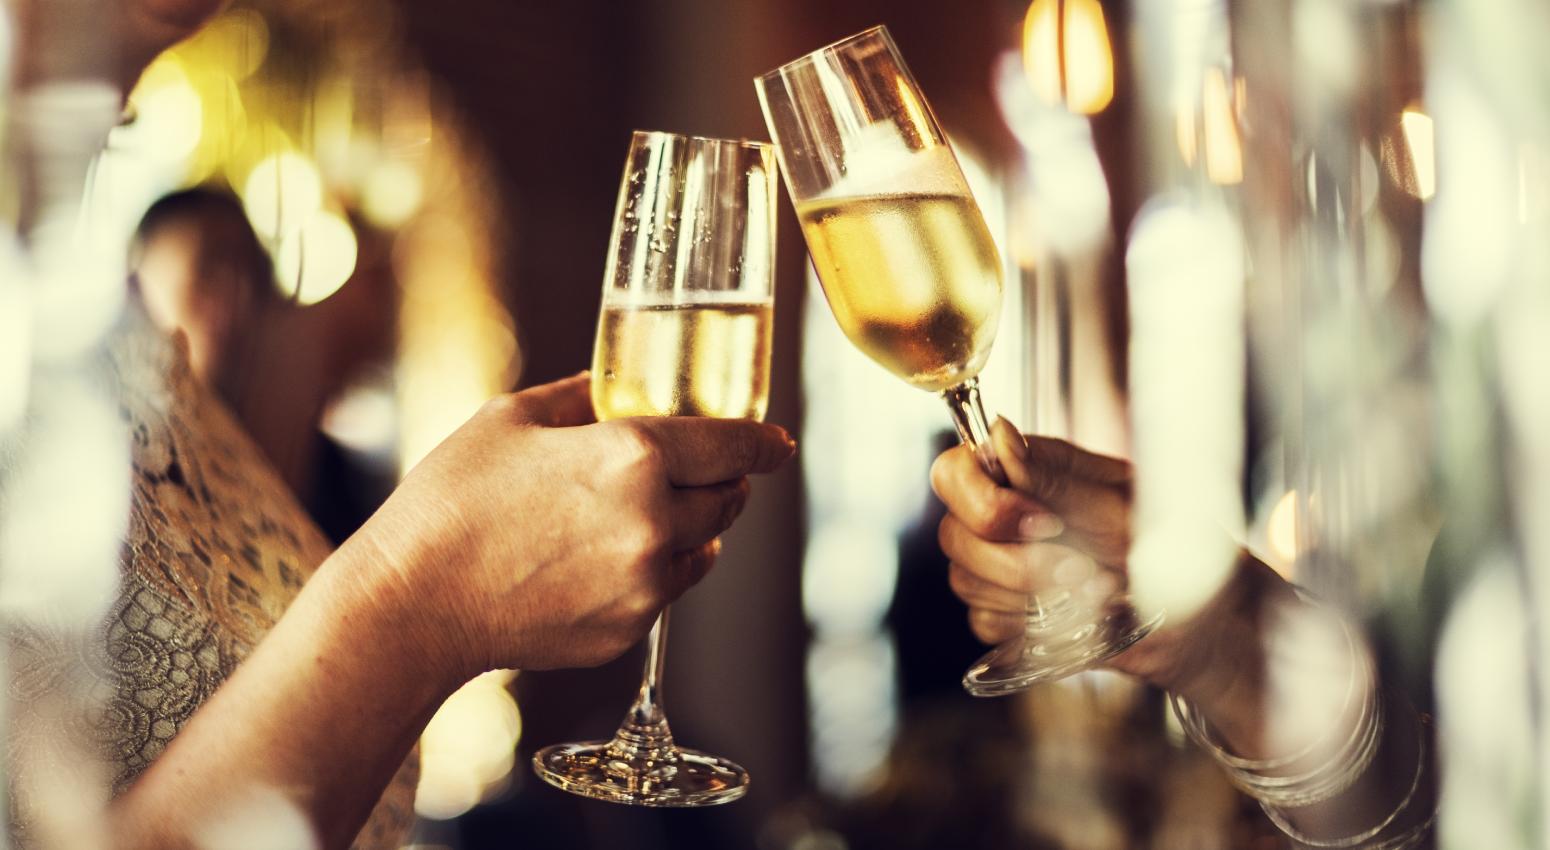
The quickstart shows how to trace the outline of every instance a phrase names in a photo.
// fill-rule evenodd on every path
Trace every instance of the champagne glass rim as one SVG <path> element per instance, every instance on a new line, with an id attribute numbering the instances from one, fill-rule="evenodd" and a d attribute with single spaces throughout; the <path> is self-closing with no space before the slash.
<path id="1" fill-rule="evenodd" d="M 755 80 L 762 81 L 775 77 L 796 66 L 810 63 L 820 56 L 840 51 L 857 42 L 880 35 L 890 46 L 894 44 L 886 25 L 877 24 L 813 50 L 799 57 L 757 76 Z"/>
<path id="2" fill-rule="evenodd" d="M 742 138 L 720 138 L 658 130 L 634 130 L 633 139 L 667 139 L 722 146 L 734 147 L 754 151 L 767 151 L 773 149 L 773 142 L 754 140 Z"/>

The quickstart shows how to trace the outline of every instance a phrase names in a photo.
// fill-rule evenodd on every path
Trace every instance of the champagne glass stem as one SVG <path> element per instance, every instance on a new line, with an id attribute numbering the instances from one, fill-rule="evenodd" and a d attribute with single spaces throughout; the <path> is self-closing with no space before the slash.
<path id="1" fill-rule="evenodd" d="M 665 661 L 665 653 L 670 609 L 664 608 L 653 625 L 647 639 L 647 649 L 641 686 L 630 711 L 630 722 L 638 727 L 647 728 L 665 724 L 666 720 L 661 701 L 661 682 Z"/>
<path id="2" fill-rule="evenodd" d="M 941 395 L 948 405 L 961 442 L 972 450 L 982 468 L 998 485 L 1007 486 L 1008 480 L 991 442 L 990 427 L 982 406 L 977 377 L 942 391 Z"/>
<path id="3" fill-rule="evenodd" d="M 982 468 L 991 479 L 1001 486 L 1009 486 L 1009 481 L 996 453 L 991 439 L 989 423 L 984 411 L 976 377 L 943 391 L 941 395 L 948 405 L 961 442 L 972 450 Z M 1031 633 L 1048 630 L 1056 626 L 1071 608 L 1071 595 L 1067 590 L 1051 593 L 1030 595 L 1026 615 L 1026 630 Z"/>

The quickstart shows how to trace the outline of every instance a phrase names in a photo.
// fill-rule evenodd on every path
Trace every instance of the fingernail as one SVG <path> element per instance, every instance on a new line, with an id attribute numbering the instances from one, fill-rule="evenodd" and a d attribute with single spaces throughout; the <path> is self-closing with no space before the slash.
<path id="1" fill-rule="evenodd" d="M 1058 516 L 1046 513 L 1036 513 L 1024 516 L 1020 521 L 1018 528 L 1020 536 L 1026 540 L 1044 540 L 1059 536 L 1064 531 L 1064 523 Z"/>
<path id="2" fill-rule="evenodd" d="M 1019 460 L 1027 461 L 1029 455 L 1029 449 L 1025 437 L 1013 423 L 1001 415 L 997 416 L 998 423 L 1004 425 L 1013 436 L 1010 447 Z"/>

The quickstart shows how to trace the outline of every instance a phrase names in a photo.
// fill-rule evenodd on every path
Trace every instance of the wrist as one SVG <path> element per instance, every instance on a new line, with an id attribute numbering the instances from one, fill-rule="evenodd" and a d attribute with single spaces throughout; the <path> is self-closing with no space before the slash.
<path id="1" fill-rule="evenodd" d="M 424 701 L 431 710 L 480 670 L 467 663 L 453 636 L 459 630 L 449 617 L 439 616 L 433 598 L 416 587 L 413 564 L 405 562 L 415 556 L 383 547 L 375 537 L 363 530 L 346 541 L 322 566 L 312 580 L 331 598 L 330 608 L 339 612 L 335 626 L 349 633 L 346 638 L 360 649 L 359 657 L 379 666 L 382 675 L 394 679 L 393 686 L 419 703 Z"/>
<path id="2" fill-rule="evenodd" d="M 1267 704 L 1268 664 L 1267 629 L 1284 605 L 1302 605 L 1291 585 L 1251 554 L 1243 552 L 1231 580 L 1200 616 L 1204 622 L 1195 637 L 1201 648 L 1194 656 L 1199 660 L 1165 688 L 1194 703 L 1204 717 L 1231 745 L 1248 753 L 1260 750 Z"/>

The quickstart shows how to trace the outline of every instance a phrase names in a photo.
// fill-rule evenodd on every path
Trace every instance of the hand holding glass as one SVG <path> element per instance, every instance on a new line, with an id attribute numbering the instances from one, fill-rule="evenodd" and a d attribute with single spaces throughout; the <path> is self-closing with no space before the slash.
<path id="1" fill-rule="evenodd" d="M 599 420 L 638 416 L 691 416 L 762 419 L 767 404 L 773 313 L 775 159 L 769 145 L 639 132 L 632 139 L 615 216 L 592 371 L 592 401 Z M 643 681 L 634 705 L 612 740 L 551 746 L 534 754 L 536 774 L 552 785 L 591 798 L 644 806 L 695 807 L 731 802 L 747 793 L 748 772 L 729 760 L 675 746 L 662 706 L 660 688 L 668 620 L 665 610 L 650 633 Z"/>
<path id="2" fill-rule="evenodd" d="M 994 481 L 1006 484 L 980 401 L 977 377 L 989 356 L 1002 306 L 1002 262 L 951 148 L 885 28 L 876 27 L 821 49 L 756 79 L 756 88 L 816 270 L 833 313 L 848 338 L 869 357 L 913 386 L 940 393 L 949 405 L 959 435 Z M 966 690 L 978 696 L 1000 695 L 1086 669 L 1127 648 L 1157 624 L 1138 622 L 1132 609 L 1123 603 L 1103 612 L 1082 611 L 1067 591 L 1032 596 L 1024 634 L 987 654 L 963 677 Z"/>

